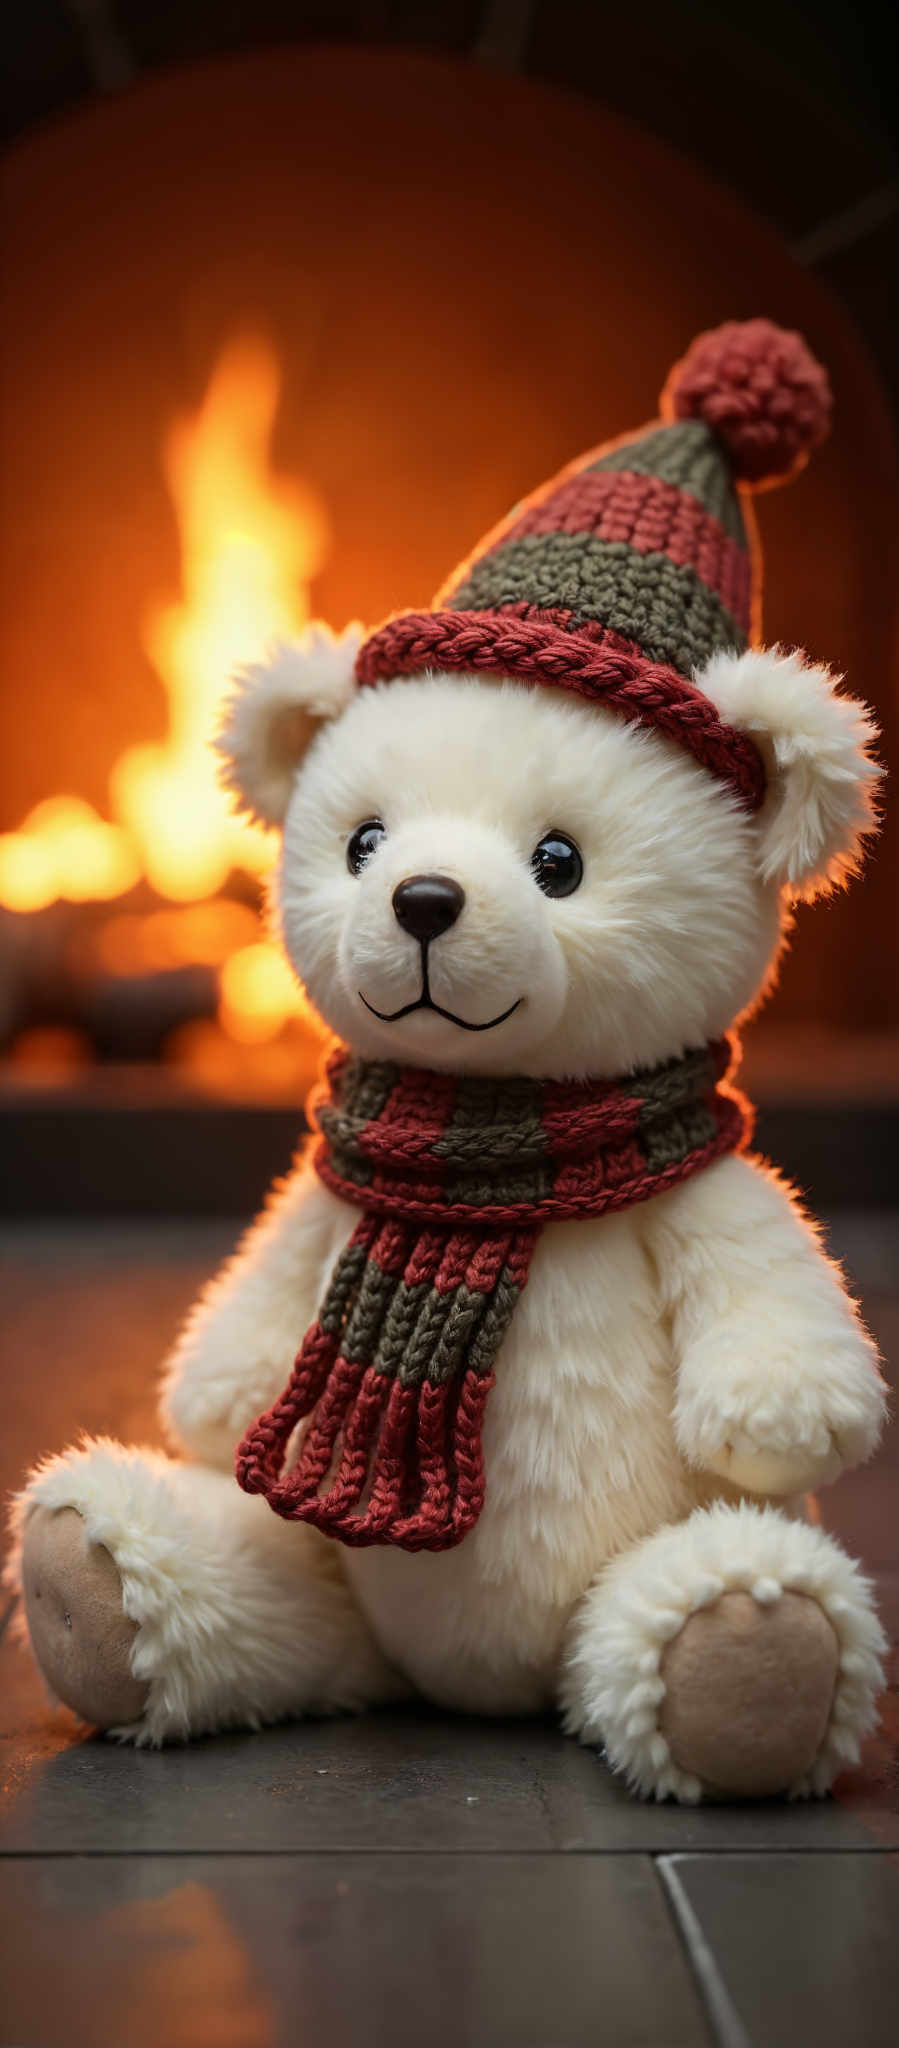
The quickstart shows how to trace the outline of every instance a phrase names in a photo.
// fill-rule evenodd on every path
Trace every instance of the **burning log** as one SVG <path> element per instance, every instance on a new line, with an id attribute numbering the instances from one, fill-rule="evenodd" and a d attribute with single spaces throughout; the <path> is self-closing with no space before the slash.
<path id="1" fill-rule="evenodd" d="M 233 953 L 258 941 L 258 921 L 248 902 L 223 897 L 208 905 L 172 908 L 144 883 L 112 906 L 99 902 L 59 902 L 27 914 L 0 910 L 0 1046 L 7 1051 L 24 1032 L 58 1026 L 81 1034 L 97 1059 L 125 1061 L 159 1059 L 171 1035 L 193 1020 L 216 1018 L 220 1002 L 220 968 Z M 245 885 L 244 898 L 254 892 Z"/>

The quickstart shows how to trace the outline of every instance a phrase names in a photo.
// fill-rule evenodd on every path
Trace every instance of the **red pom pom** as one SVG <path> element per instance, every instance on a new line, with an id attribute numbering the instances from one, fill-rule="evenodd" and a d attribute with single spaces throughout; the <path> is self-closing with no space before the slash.
<path id="1" fill-rule="evenodd" d="M 743 323 L 731 322 L 699 336 L 670 374 L 662 399 L 663 417 L 702 420 L 715 432 L 725 449 L 736 479 L 756 487 L 785 479 L 802 466 L 813 448 L 826 436 L 830 423 L 831 395 L 828 377 L 799 334 L 760 318 Z"/>

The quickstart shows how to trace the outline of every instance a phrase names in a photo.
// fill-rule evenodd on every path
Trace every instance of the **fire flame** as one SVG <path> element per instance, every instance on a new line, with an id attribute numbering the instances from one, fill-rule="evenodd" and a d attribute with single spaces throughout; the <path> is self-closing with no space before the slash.
<path id="1" fill-rule="evenodd" d="M 163 460 L 182 545 L 182 600 L 152 609 L 144 624 L 143 642 L 168 694 L 168 736 L 161 742 L 130 747 L 115 763 L 110 779 L 110 821 L 80 798 L 61 794 L 37 804 L 17 831 L 0 835 L 0 903 L 15 911 L 35 911 L 55 902 L 116 898 L 145 877 L 160 896 L 187 907 L 216 895 L 234 869 L 259 877 L 274 853 L 271 835 L 235 818 L 217 778 L 215 757 L 209 745 L 229 677 L 243 664 L 262 658 L 274 641 L 294 637 L 309 616 L 307 585 L 321 566 L 327 542 L 325 514 L 311 490 L 272 474 L 268 452 L 281 388 L 278 362 L 266 344 L 246 337 L 223 350 L 197 413 L 177 421 L 164 442 Z M 246 1044 L 274 1034 L 289 1016 L 305 1014 L 304 1000 L 276 947 L 255 938 L 228 957 L 222 972 L 221 1022 Z"/>
<path id="2" fill-rule="evenodd" d="M 115 897 L 139 880 L 140 862 L 127 832 L 101 819 L 90 804 L 77 797 L 62 795 L 45 799 L 32 809 L 19 832 L 0 835 L 0 903 L 16 911 L 34 911 L 62 897 L 75 902 Z"/>

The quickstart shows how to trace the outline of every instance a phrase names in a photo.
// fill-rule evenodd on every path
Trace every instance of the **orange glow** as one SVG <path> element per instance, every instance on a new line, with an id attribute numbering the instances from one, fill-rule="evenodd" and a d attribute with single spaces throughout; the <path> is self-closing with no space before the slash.
<path id="1" fill-rule="evenodd" d="M 44 1025 L 36 1025 L 20 1033 L 10 1049 L 8 1057 L 17 1074 L 44 1085 L 52 1086 L 67 1079 L 90 1065 L 92 1056 L 90 1042 L 86 1035 L 73 1027 Z"/>
<path id="2" fill-rule="evenodd" d="M 30 812 L 19 831 L 0 835 L 0 901 L 9 909 L 25 912 L 38 910 L 59 899 L 79 901 L 112 898 L 133 886 L 140 876 L 139 860 L 128 833 L 102 820 L 89 804 L 74 796 L 56 796 L 42 801 Z"/>
<path id="3" fill-rule="evenodd" d="M 324 1041 L 307 1029 L 298 1017 L 289 1021 L 276 1037 L 250 1044 L 230 1038 L 216 1021 L 197 1017 L 178 1027 L 166 1041 L 165 1056 L 180 1078 L 211 1096 L 295 1104 L 305 1097 L 317 1076 L 321 1061 Z"/>
<path id="4" fill-rule="evenodd" d="M 80 961 L 109 974 L 146 974 L 196 964 L 220 967 L 234 949 L 251 944 L 258 935 L 258 918 L 250 908 L 225 899 L 142 914 L 121 911 L 109 918 L 92 935 L 77 937 Z"/>
<path id="5" fill-rule="evenodd" d="M 222 969 L 220 1020 L 230 1035 L 239 1042 L 252 1044 L 275 1037 L 290 1017 L 303 1018 L 314 1030 L 315 1021 L 305 996 L 295 979 L 280 947 L 269 941 L 258 941 L 232 954 Z"/>
<path id="6" fill-rule="evenodd" d="M 17 912 L 35 912 L 56 901 L 114 900 L 144 879 L 180 909 L 142 914 L 123 911 L 81 942 L 107 972 L 152 972 L 194 961 L 222 968 L 220 1023 L 243 1045 L 275 1037 L 288 1019 L 309 1020 L 308 1008 L 277 948 L 258 940 L 256 921 L 248 907 L 225 901 L 210 903 L 235 869 L 258 878 L 273 858 L 273 836 L 235 818 L 217 777 L 217 758 L 210 744 L 230 678 L 239 667 L 262 658 L 275 641 L 295 637 L 309 616 L 308 583 L 321 566 L 328 538 L 324 511 L 310 490 L 272 474 L 269 453 L 280 388 L 279 364 L 265 343 L 243 338 L 223 350 L 197 413 L 176 422 L 165 442 L 163 460 L 182 547 L 181 601 L 153 608 L 144 623 L 144 644 L 168 695 L 168 733 L 164 741 L 133 746 L 120 755 L 110 775 L 111 823 L 78 797 L 60 794 L 37 805 L 17 831 L 0 836 L 0 903 Z"/>

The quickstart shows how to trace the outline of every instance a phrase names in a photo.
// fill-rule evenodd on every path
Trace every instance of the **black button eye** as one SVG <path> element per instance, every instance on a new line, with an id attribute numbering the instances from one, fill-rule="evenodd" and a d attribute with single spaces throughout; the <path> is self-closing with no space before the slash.
<path id="1" fill-rule="evenodd" d="M 552 830 L 542 838 L 535 849 L 531 859 L 531 868 L 538 886 L 550 897 L 559 898 L 570 895 L 578 888 L 583 876 L 583 860 L 575 843 L 564 833 Z"/>
<path id="2" fill-rule="evenodd" d="M 376 851 L 378 847 L 386 837 L 386 829 L 381 820 L 374 818 L 362 822 L 354 830 L 349 839 L 347 846 L 347 865 L 351 874 L 358 875 Z"/>

